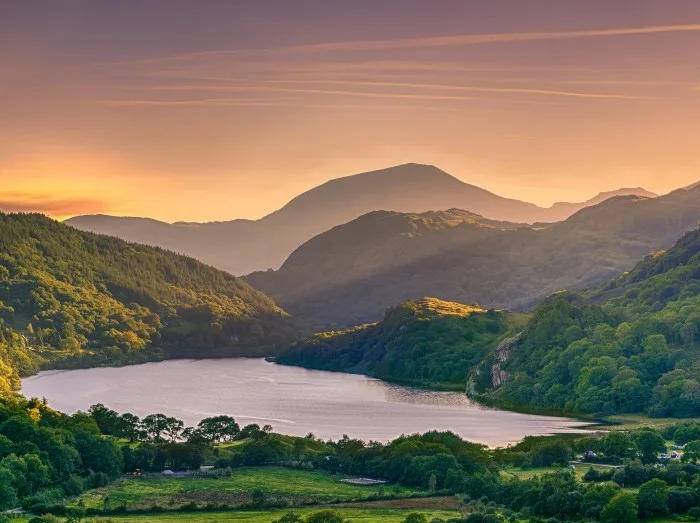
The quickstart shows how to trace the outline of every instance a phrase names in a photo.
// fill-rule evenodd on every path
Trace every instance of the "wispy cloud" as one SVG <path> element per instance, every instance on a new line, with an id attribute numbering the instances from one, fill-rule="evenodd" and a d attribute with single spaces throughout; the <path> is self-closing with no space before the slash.
<path id="1" fill-rule="evenodd" d="M 203 99 L 173 100 L 152 100 L 146 99 L 118 100 L 100 100 L 99 103 L 112 106 L 138 106 L 142 105 L 155 106 L 255 106 L 278 105 L 287 98 L 269 98 L 249 99 L 227 98 L 205 98 Z"/>
<path id="2" fill-rule="evenodd" d="M 371 40 L 327 42 L 267 48 L 226 50 L 215 50 L 194 52 L 142 60 L 119 62 L 123 64 L 145 63 L 192 58 L 199 58 L 216 55 L 249 56 L 314 53 L 343 52 L 445 47 L 454 47 L 481 44 L 550 40 L 577 39 L 606 37 L 627 36 L 700 31 L 700 23 L 687 24 L 663 25 L 650 26 L 594 29 L 566 31 L 466 34 L 382 40 L 383 39 Z"/>
<path id="3" fill-rule="evenodd" d="M 47 214 L 56 217 L 64 217 L 82 214 L 88 214 L 106 212 L 110 210 L 111 206 L 106 202 L 98 199 L 82 198 L 58 198 L 48 195 L 17 192 L 2 192 L 0 195 L 0 211 L 5 212 L 35 212 Z"/>
<path id="4" fill-rule="evenodd" d="M 261 82 L 286 83 L 308 83 L 312 82 L 316 83 L 338 85 L 370 86 L 379 87 L 395 87 L 419 89 L 478 92 L 499 93 L 514 93 L 571 97 L 613 99 L 633 99 L 638 97 L 623 94 L 605 93 L 594 93 L 545 89 L 489 87 L 437 84 L 394 82 L 372 81 L 358 81 L 330 80 L 317 82 L 310 80 L 270 80 Z"/>

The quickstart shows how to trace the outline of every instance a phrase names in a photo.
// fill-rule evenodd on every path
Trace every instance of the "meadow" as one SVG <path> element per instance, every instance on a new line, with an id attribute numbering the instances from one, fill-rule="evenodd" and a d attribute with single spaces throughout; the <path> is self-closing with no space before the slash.
<path id="1" fill-rule="evenodd" d="M 198 506 L 213 505 L 235 507 L 253 503 L 295 506 L 322 503 L 355 501 L 380 496 L 407 497 L 424 493 L 420 490 L 396 485 L 356 486 L 341 482 L 344 476 L 334 475 L 319 471 L 304 471 L 273 467 L 251 467 L 235 469 L 230 477 L 191 477 L 177 478 L 157 477 L 123 478 L 104 488 L 87 491 L 71 503 L 82 501 L 86 508 L 102 509 L 124 507 L 128 510 L 149 510 L 155 507 L 166 510 L 174 510 L 186 505 L 194 504 Z"/>

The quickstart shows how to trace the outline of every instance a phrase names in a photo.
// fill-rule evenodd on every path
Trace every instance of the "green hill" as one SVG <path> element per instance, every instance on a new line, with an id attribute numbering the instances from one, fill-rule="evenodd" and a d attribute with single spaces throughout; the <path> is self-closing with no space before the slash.
<path id="1" fill-rule="evenodd" d="M 387 380 L 437 387 L 465 388 L 476 396 L 513 407 L 526 407 L 588 414 L 643 413 L 654 416 L 685 417 L 700 416 L 700 228 L 685 235 L 672 249 L 648 256 L 631 271 L 585 293 L 558 292 L 543 301 L 529 316 L 445 302 L 433 298 L 406 302 L 389 309 L 382 321 L 343 331 L 323 333 L 295 345 L 278 355 L 277 362 L 313 368 L 367 373 Z"/>
<path id="2" fill-rule="evenodd" d="M 491 386 L 495 385 L 491 377 L 499 374 L 505 382 L 489 394 L 508 403 L 534 405 L 590 413 L 644 412 L 656 416 L 700 416 L 700 229 L 687 234 L 666 252 L 650 255 L 632 270 L 584 296 L 567 293 L 556 294 L 539 306 L 517 342 L 504 354 L 493 356 L 483 364 L 477 374 Z"/>
<path id="3" fill-rule="evenodd" d="M 318 334 L 312 338 L 298 343 L 278 356 L 276 362 L 318 369 L 366 373 L 389 381 L 446 387 L 463 388 L 470 369 L 479 363 L 510 330 L 522 320 L 522 315 L 509 315 L 502 312 L 438 300 L 433 298 L 425 298 L 418 301 L 408 301 L 389 309 L 382 321 L 343 331 Z"/>
<path id="4" fill-rule="evenodd" d="M 83 232 L 36 214 L 0 214 L 0 358 L 4 363 L 0 369 L 5 378 L 2 387 L 16 385 L 15 372 L 26 375 L 40 368 L 130 363 L 170 357 L 207 357 L 268 354 L 272 346 L 289 341 L 297 332 L 290 317 L 269 298 L 240 279 L 191 259 L 161 249 L 133 244 L 114 238 Z"/>
<path id="5" fill-rule="evenodd" d="M 617 197 L 581 210 L 563 222 L 530 226 L 487 220 L 477 215 L 457 210 L 419 214 L 379 212 L 369 214 L 317 236 L 297 249 L 278 271 L 257 272 L 247 276 L 246 280 L 272 297 L 289 312 L 323 328 L 354 325 L 379 320 L 385 308 L 409 299 L 431 296 L 450 301 L 485 304 L 491 307 L 525 311 L 552 293 L 564 289 L 583 289 L 599 285 L 634 266 L 638 260 L 657 250 L 668 248 L 686 232 L 695 228 L 700 220 L 700 191 L 699 187 L 691 191 L 681 190 L 656 198 L 629 196 Z"/>

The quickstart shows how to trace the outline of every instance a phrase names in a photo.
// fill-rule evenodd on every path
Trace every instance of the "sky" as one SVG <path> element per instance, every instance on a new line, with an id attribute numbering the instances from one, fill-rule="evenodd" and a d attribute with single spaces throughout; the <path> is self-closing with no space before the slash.
<path id="1" fill-rule="evenodd" d="M 603 190 L 640 186 L 662 194 L 700 179 L 700 0 L 282 0 L 142 0 L 134 3 L 105 0 L 1 0 L 0 5 L 0 211 L 33 210 L 59 218 L 94 213 L 152 217 L 167 221 L 204 221 L 262 217 L 300 193 L 333 178 L 408 162 L 431 163 L 459 178 L 502 195 L 547 206 L 556 201 L 582 201 Z"/>

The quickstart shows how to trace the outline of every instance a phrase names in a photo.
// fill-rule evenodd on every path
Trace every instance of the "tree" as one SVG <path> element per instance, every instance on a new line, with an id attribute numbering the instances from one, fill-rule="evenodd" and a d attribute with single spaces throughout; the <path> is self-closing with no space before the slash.
<path id="1" fill-rule="evenodd" d="M 89 412 L 99 427 L 102 433 L 110 435 L 115 435 L 118 430 L 119 421 L 120 419 L 119 415 L 116 411 L 109 409 L 99 402 L 98 404 L 93 405 L 89 408 Z"/>
<path id="2" fill-rule="evenodd" d="M 306 517 L 306 523 L 344 523 L 344 518 L 339 512 L 331 510 L 323 510 L 321 511 L 315 512 Z"/>
<path id="3" fill-rule="evenodd" d="M 621 491 L 617 493 L 605 506 L 601 512 L 601 521 L 608 523 L 629 523 L 637 521 L 638 510 L 636 497 L 633 493 Z"/>
<path id="4" fill-rule="evenodd" d="M 0 468 L 0 510 L 8 510 L 16 508 L 19 502 L 18 500 L 17 493 L 13 485 L 14 477 L 12 473 L 4 468 Z"/>
<path id="5" fill-rule="evenodd" d="M 262 489 L 254 489 L 251 494 L 251 504 L 257 507 L 260 507 L 264 505 L 266 498 L 266 492 Z"/>
<path id="6" fill-rule="evenodd" d="M 668 514 L 668 487 L 664 481 L 657 478 L 655 478 L 641 485 L 637 495 L 637 499 L 639 514 L 642 518 L 646 518 Z"/>
<path id="7" fill-rule="evenodd" d="M 694 464 L 700 462 L 700 440 L 695 440 L 686 444 L 683 449 L 684 453 L 683 454 L 682 461 Z"/>
<path id="8" fill-rule="evenodd" d="M 199 422 L 197 428 L 206 439 L 211 442 L 226 441 L 232 441 L 239 433 L 241 429 L 233 417 L 221 415 L 220 416 L 205 418 Z"/>
<path id="9" fill-rule="evenodd" d="M 117 425 L 117 431 L 115 432 L 115 436 L 127 439 L 132 443 L 139 440 L 143 437 L 143 431 L 141 428 L 141 422 L 138 416 L 130 413 L 124 413 L 119 418 Z"/>
<path id="10" fill-rule="evenodd" d="M 166 434 L 169 436 L 173 426 L 173 423 L 179 421 L 174 418 L 170 418 L 164 414 L 150 414 L 144 418 L 141 424 L 149 440 L 155 443 L 162 443 L 165 439 Z"/>
<path id="11" fill-rule="evenodd" d="M 427 523 L 427 518 L 424 514 L 416 512 L 411 512 L 413 513 L 409 513 L 403 521 L 403 523 Z"/>
<path id="12" fill-rule="evenodd" d="M 279 520 L 274 520 L 273 523 L 304 523 L 304 519 L 298 514 L 293 512 L 288 512 L 282 516 Z"/>
<path id="13" fill-rule="evenodd" d="M 665 441 L 661 435 L 654 431 L 648 430 L 642 430 L 633 434 L 633 438 L 641 455 L 642 461 L 647 464 L 656 462 L 658 454 L 664 452 L 666 449 Z"/>
<path id="14" fill-rule="evenodd" d="M 170 439 L 171 442 L 176 442 L 180 435 L 183 429 L 184 425 L 183 421 L 177 419 L 173 417 L 167 417 L 167 425 L 165 431 L 166 436 Z"/>
<path id="15" fill-rule="evenodd" d="M 434 472 L 430 475 L 428 484 L 430 492 L 434 493 L 437 489 L 437 478 L 435 473 Z"/>
<path id="16" fill-rule="evenodd" d="M 628 434 L 621 431 L 612 431 L 604 436 L 601 441 L 603 451 L 606 456 L 616 461 L 618 461 L 624 458 L 634 458 L 636 453 L 634 443 Z"/>

